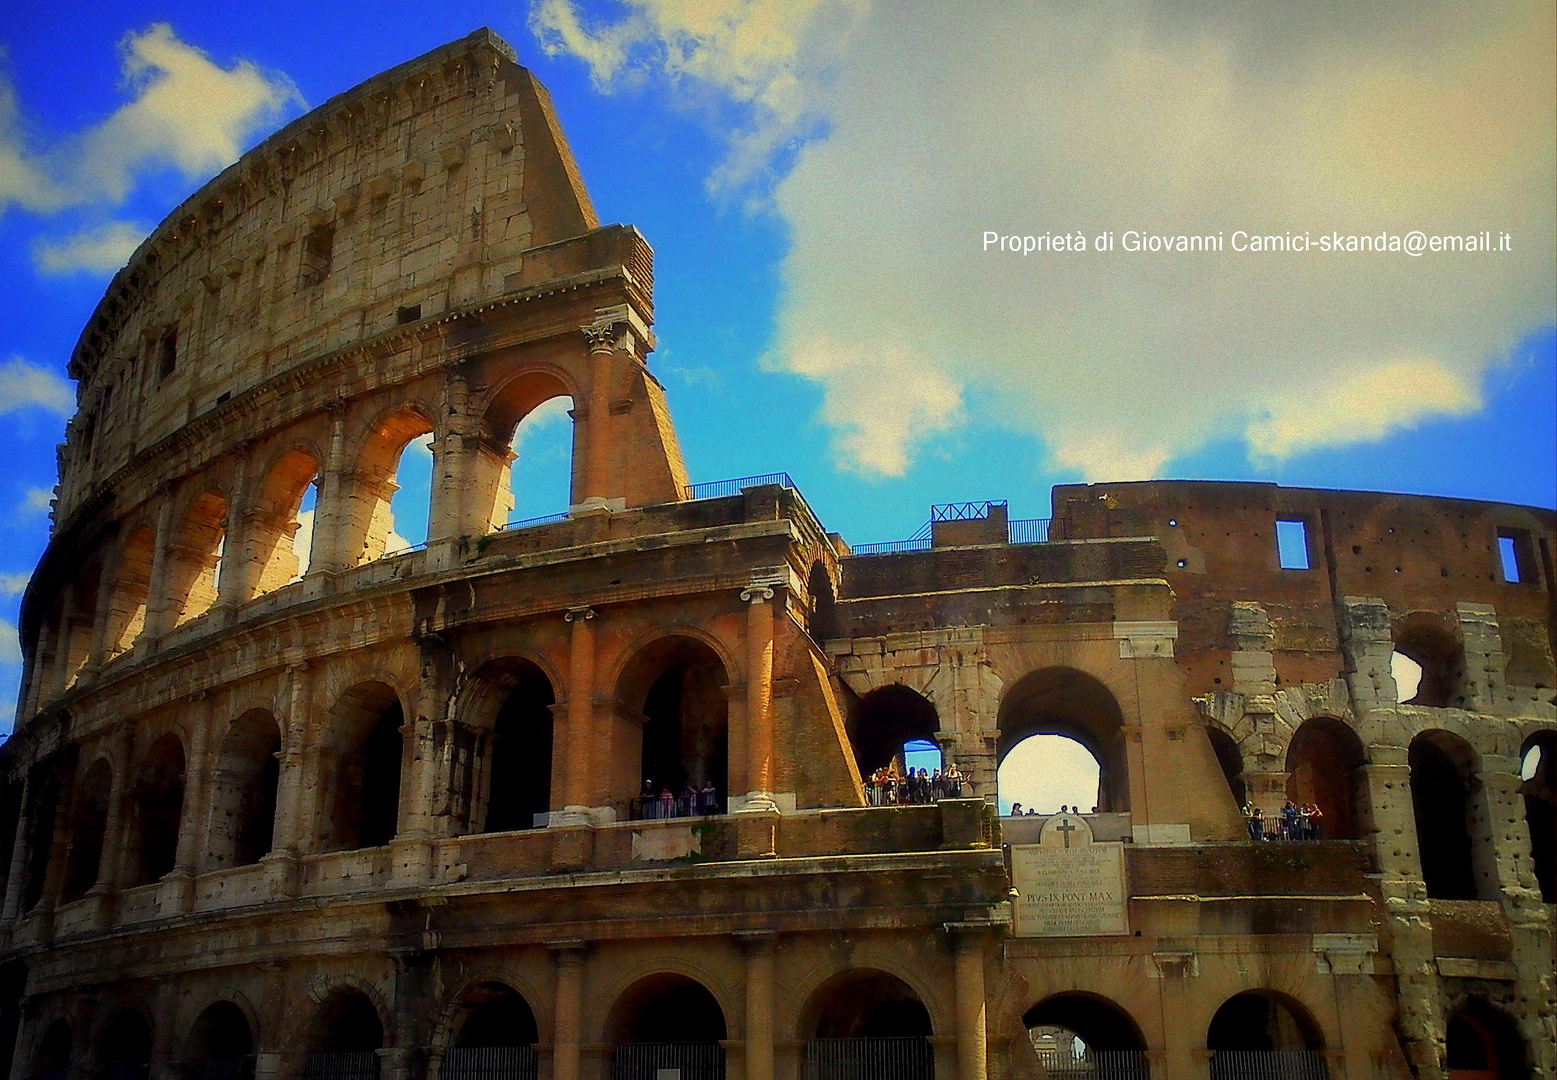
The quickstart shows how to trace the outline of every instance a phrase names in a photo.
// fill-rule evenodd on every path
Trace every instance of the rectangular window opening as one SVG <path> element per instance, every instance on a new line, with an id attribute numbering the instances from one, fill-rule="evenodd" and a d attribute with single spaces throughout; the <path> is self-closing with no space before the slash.
<path id="1" fill-rule="evenodd" d="M 304 238 L 300 262 L 302 284 L 313 285 L 322 282 L 330 273 L 333 256 L 334 227 L 330 225 L 315 226 Z"/>
<path id="2" fill-rule="evenodd" d="M 397 311 L 397 323 L 401 325 L 417 321 L 421 318 L 421 305 L 419 304 L 400 306 Z"/>
<path id="3" fill-rule="evenodd" d="M 1283 569 L 1294 569 L 1305 570 L 1310 569 L 1310 564 L 1306 520 L 1277 520 L 1276 531 L 1279 566 Z"/>
<path id="4" fill-rule="evenodd" d="M 167 329 L 161 339 L 159 349 L 159 379 L 165 379 L 175 371 L 177 359 L 178 333 L 176 325 Z"/>
<path id="5" fill-rule="evenodd" d="M 1532 580 L 1533 553 L 1531 549 L 1529 533 L 1517 530 L 1503 530 L 1498 533 L 1498 553 L 1503 579 L 1506 583 L 1523 583 Z"/>

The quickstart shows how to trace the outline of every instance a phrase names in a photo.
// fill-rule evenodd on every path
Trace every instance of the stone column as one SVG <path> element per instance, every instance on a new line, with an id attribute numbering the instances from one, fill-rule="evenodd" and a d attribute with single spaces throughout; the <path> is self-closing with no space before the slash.
<path id="1" fill-rule="evenodd" d="M 984 973 L 984 940 L 988 927 L 980 925 L 969 928 L 953 927 L 955 959 L 955 996 L 958 1060 L 958 1080 L 987 1080 L 987 1062 L 986 1003 Z"/>
<path id="2" fill-rule="evenodd" d="M 577 940 L 548 943 L 556 956 L 557 967 L 555 983 L 555 994 L 552 1080 L 580 1080 L 582 998 L 583 994 L 583 960 L 584 942 Z"/>
<path id="3" fill-rule="evenodd" d="M 304 792 L 308 787 L 304 777 L 306 758 L 303 749 L 306 737 L 310 689 L 307 663 L 297 663 L 287 667 L 288 687 L 286 715 L 281 719 L 282 744 L 278 754 L 279 768 L 276 810 L 271 852 L 262 857 L 274 895 L 289 896 L 295 889 L 296 858 L 300 850 Z"/>
<path id="4" fill-rule="evenodd" d="M 773 1016 L 773 995 L 775 956 L 775 936 L 772 932 L 758 931 L 739 935 L 746 953 L 745 1080 L 773 1080 L 775 1055 Z"/>
<path id="5" fill-rule="evenodd" d="M 345 403 L 337 403 L 332 407 L 330 441 L 320 477 L 315 509 L 313 551 L 309 569 L 339 572 L 350 567 L 342 550 L 344 525 L 347 515 L 345 486 L 343 482 L 346 469 L 345 450 Z"/>
<path id="6" fill-rule="evenodd" d="M 584 493 L 580 508 L 588 509 L 609 507 L 609 455 L 611 447 L 610 403 L 616 336 L 616 323 L 595 323 L 581 329 L 587 340 L 589 355 L 588 363 L 590 384 L 588 393 Z"/>
<path id="7" fill-rule="evenodd" d="M 155 528 L 155 537 L 146 604 L 146 612 L 141 633 L 134 645 L 148 644 L 171 629 L 173 613 L 169 611 L 169 566 L 173 548 L 172 525 L 173 493 L 170 486 L 164 485 L 161 490 Z"/>
<path id="8" fill-rule="evenodd" d="M 773 609 L 769 602 L 774 596 L 774 589 L 767 584 L 753 583 L 741 591 L 741 600 L 748 604 L 746 635 L 746 708 L 747 756 L 746 797 L 743 811 L 772 811 L 776 806 L 773 796 L 773 739 L 771 707 L 774 625 Z"/>
<path id="9" fill-rule="evenodd" d="M 164 879 L 168 887 L 162 895 L 164 910 L 184 912 L 191 909 L 194 897 L 194 879 L 198 871 L 197 861 L 201 841 L 205 835 L 205 821 L 210 772 L 207 747 L 212 719 L 213 700 L 203 692 L 195 696 L 195 716 L 190 735 L 186 763 L 186 781 L 173 870 Z"/>
<path id="10" fill-rule="evenodd" d="M 19 805 L 18 819 L 12 836 L 3 906 L 0 910 L 0 919 L 8 924 L 14 922 L 20 913 L 23 880 L 26 863 L 26 838 L 30 815 L 31 777 L 32 769 L 22 769 L 22 788 Z M 117 781 L 119 770 L 115 769 L 115 777 Z"/>
<path id="11" fill-rule="evenodd" d="M 48 680 L 45 700 L 56 698 L 63 694 L 69 683 L 73 629 L 72 613 L 75 601 L 75 587 L 73 581 L 67 581 L 57 600 L 59 606 L 55 646 L 53 650 L 54 660 L 47 674 Z"/>
<path id="12" fill-rule="evenodd" d="M 594 662 L 594 636 L 591 622 L 597 614 L 593 608 L 585 606 L 568 610 L 564 617 L 571 625 L 569 669 L 569 685 L 567 695 L 567 740 L 564 808 L 562 814 L 554 816 L 554 825 L 569 825 L 586 823 L 593 793 L 593 765 L 591 747 L 593 732 Z"/>
<path id="13" fill-rule="evenodd" d="M 254 563 L 253 554 L 249 549 L 245 481 L 248 459 L 253 448 L 247 444 L 239 449 L 234 468 L 233 480 L 229 494 L 222 546 L 223 553 L 218 574 L 216 608 L 232 610 L 252 597 L 257 583 L 258 569 Z"/>
<path id="14" fill-rule="evenodd" d="M 100 895 L 111 895 L 116 892 L 123 879 L 128 843 L 127 820 L 132 777 L 135 731 L 129 722 L 123 722 L 111 745 L 111 758 L 113 767 L 104 833 L 103 852 L 99 865 L 98 878 L 91 891 Z"/>

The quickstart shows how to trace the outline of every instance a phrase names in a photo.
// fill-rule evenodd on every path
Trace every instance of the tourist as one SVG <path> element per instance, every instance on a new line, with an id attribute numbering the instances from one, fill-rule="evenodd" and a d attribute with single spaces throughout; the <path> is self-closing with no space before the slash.
<path id="1" fill-rule="evenodd" d="M 1021 816 L 1023 813 L 1022 804 L 1018 802 L 1013 802 L 1010 812 L 1010 816 Z"/>
<path id="2" fill-rule="evenodd" d="M 1312 804 L 1309 809 L 1309 820 L 1312 840 L 1323 840 L 1323 812 L 1317 804 Z"/>
<path id="3" fill-rule="evenodd" d="M 702 815 L 707 816 L 715 815 L 718 811 L 718 800 L 716 787 L 711 780 L 705 782 L 700 791 L 700 807 Z"/>
<path id="4" fill-rule="evenodd" d="M 962 798 L 962 789 L 963 777 L 955 762 L 951 762 L 947 767 L 946 778 L 951 798 Z"/>

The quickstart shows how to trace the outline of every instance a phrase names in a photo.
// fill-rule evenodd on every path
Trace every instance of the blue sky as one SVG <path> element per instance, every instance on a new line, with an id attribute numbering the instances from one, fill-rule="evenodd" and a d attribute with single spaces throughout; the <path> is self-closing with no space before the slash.
<path id="1" fill-rule="evenodd" d="M 656 249 L 658 373 L 666 385 L 694 481 L 787 469 L 827 524 L 856 543 L 911 536 L 934 502 L 1008 498 L 1015 517 L 1047 517 L 1053 483 L 1160 476 L 1269 480 L 1288 485 L 1383 489 L 1557 506 L 1557 360 L 1550 4 L 1507 3 L 1410 24 L 1395 11 L 1302 21 L 1293 8 L 1203 4 L 1169 14 L 1147 0 L 1083 14 L 1059 4 L 948 10 L 843 0 L 440 3 L 208 5 L 18 2 L 0 29 L 0 274 L 11 316 L 0 329 L 0 416 L 13 456 L 0 487 L 0 697 L 10 697 L 20 670 L 13 635 L 22 585 L 47 540 L 47 504 L 66 405 L 59 379 L 77 334 L 113 273 L 72 237 L 123 243 L 153 226 L 239 148 L 367 77 L 486 24 L 505 36 L 550 89 L 602 221 L 635 223 Z M 1053 254 L 997 258 L 979 249 L 981 233 L 1228 233 L 1238 228 L 1275 232 L 1511 232 L 1514 253 L 1456 257 Z M 206 73 L 223 92 L 192 96 L 186 133 L 153 130 L 131 106 L 173 75 L 153 64 L 128 80 L 124 61 L 158 46 Z M 556 428 L 536 432 L 539 495 L 521 501 L 516 517 L 562 508 Z"/>

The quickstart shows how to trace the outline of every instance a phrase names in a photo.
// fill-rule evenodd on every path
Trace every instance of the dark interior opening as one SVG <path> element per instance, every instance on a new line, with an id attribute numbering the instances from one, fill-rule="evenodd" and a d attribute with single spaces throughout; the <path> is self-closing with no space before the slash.
<path id="1" fill-rule="evenodd" d="M 532 828 L 536 816 L 550 811 L 554 744 L 553 705 L 556 699 L 549 679 L 538 668 L 527 664 L 500 707 L 494 727 L 489 792 L 484 832 L 496 832 Z"/>
<path id="2" fill-rule="evenodd" d="M 1471 900 L 1477 897 L 1468 820 L 1468 764 L 1460 754 L 1453 753 L 1452 737 L 1427 732 L 1413 740 L 1407 753 L 1421 867 L 1430 899 Z"/>

